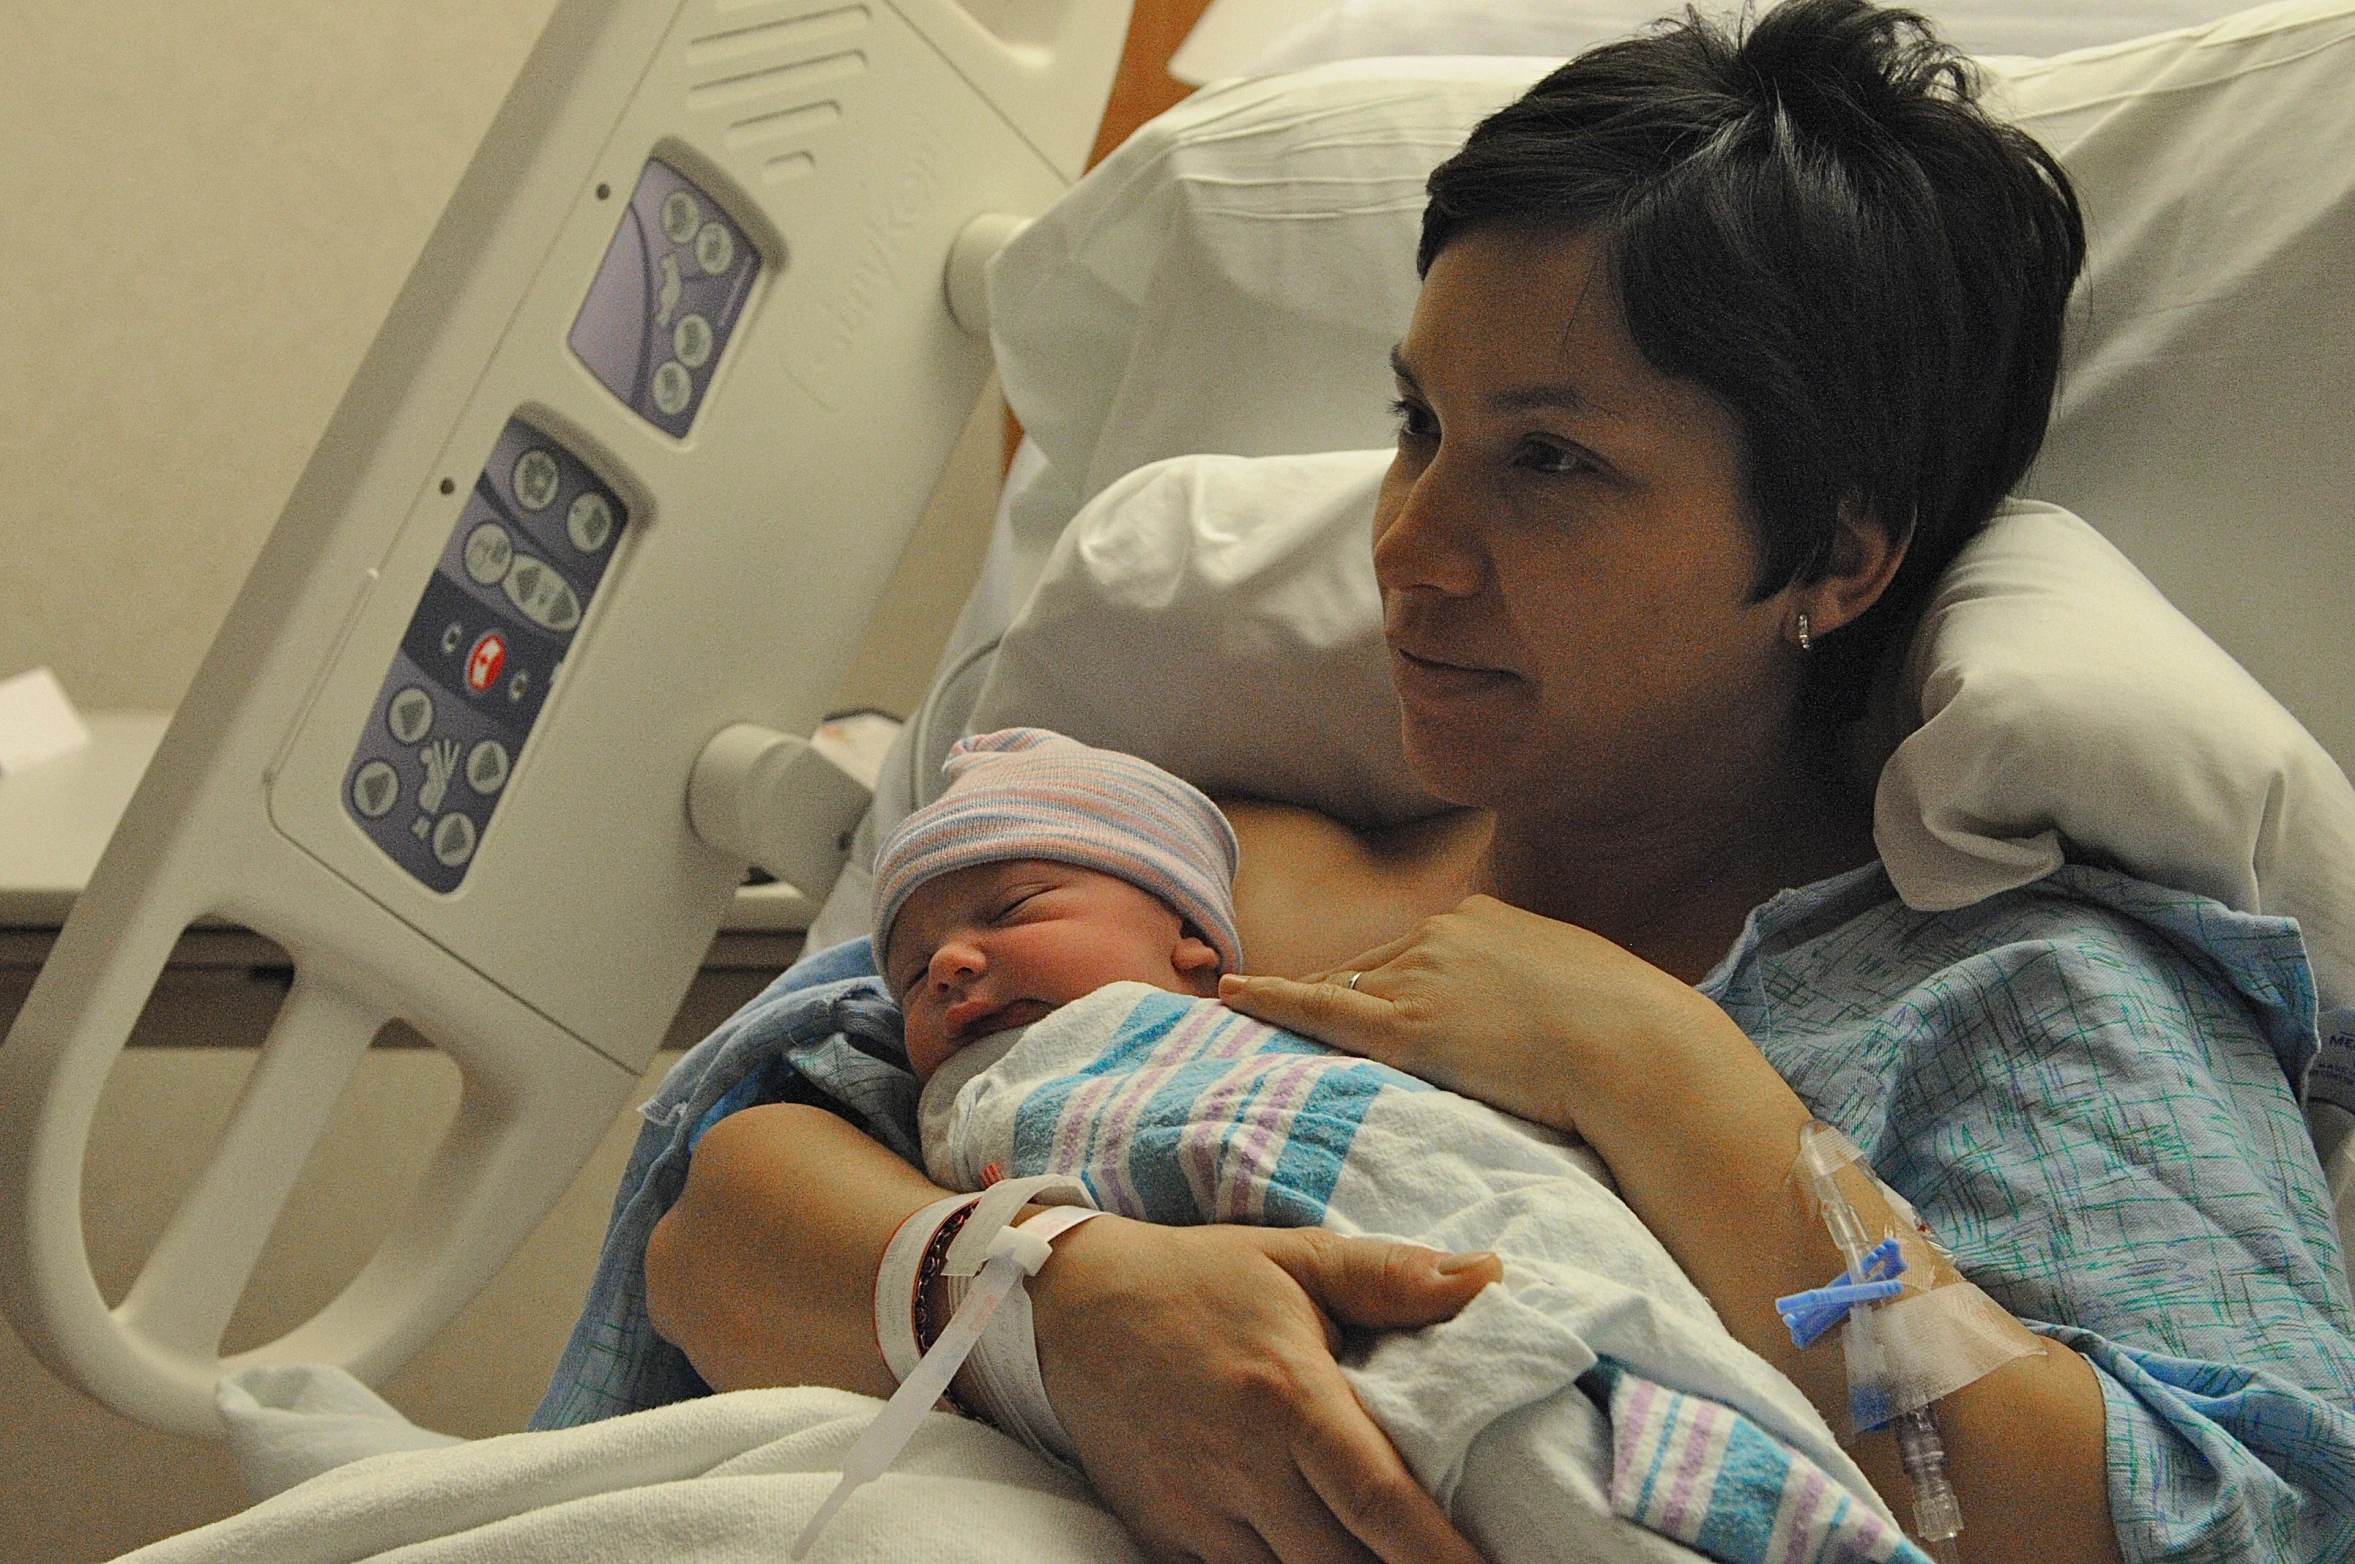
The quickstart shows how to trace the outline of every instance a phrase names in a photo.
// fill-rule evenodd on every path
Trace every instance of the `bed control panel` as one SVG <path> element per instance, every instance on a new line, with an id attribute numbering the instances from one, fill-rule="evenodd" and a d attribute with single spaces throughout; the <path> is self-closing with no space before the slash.
<path id="1" fill-rule="evenodd" d="M 671 436 L 683 436 L 692 424 L 759 272 L 760 258 L 744 232 L 711 195 L 659 158 L 647 162 L 567 337 L 570 347 L 601 383 L 644 419 Z"/>
<path id="2" fill-rule="evenodd" d="M 435 891 L 449 892 L 462 883 L 589 604 L 603 578 L 629 517 L 621 499 L 566 448 L 526 422 L 511 418 L 478 478 L 411 619 L 344 778 L 346 814 L 402 868 Z"/>

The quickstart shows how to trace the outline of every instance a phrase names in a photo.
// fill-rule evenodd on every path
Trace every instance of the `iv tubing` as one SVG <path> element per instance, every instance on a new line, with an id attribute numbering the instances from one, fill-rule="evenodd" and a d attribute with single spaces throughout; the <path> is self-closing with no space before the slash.
<path id="1" fill-rule="evenodd" d="M 1898 1440 L 1901 1461 L 1913 1487 L 1916 1538 L 1938 1564 L 1959 1564 L 1955 1540 L 1963 1528 L 1956 1495 L 1946 1476 L 1944 1444 L 1933 1413 L 1926 1405 L 1892 1417 L 1870 1415 L 1889 1398 L 1886 1363 L 1874 1324 L 1875 1305 L 1859 1301 L 1850 1311 L 1847 1341 L 1852 1411 L 1860 1428 L 1889 1422 Z M 1813 1122 L 1801 1131 L 1801 1160 L 1809 1172 L 1829 1232 L 1848 1266 L 1848 1281 L 1859 1284 L 1866 1279 L 1869 1241 L 1856 1211 L 1836 1183 L 1835 1173 L 1847 1161 L 1833 1150 L 1837 1131 Z"/>

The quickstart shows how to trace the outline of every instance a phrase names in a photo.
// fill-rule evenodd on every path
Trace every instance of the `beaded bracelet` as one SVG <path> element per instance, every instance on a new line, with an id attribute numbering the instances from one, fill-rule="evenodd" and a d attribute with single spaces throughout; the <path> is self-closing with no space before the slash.
<path id="1" fill-rule="evenodd" d="M 940 1281 L 950 1246 L 977 1207 L 970 1204 L 950 1214 L 933 1235 L 918 1268 L 913 1303 L 916 1341 L 919 1353 L 928 1352 L 937 1340 L 939 1327 L 933 1319 L 931 1297 L 933 1284 Z"/>

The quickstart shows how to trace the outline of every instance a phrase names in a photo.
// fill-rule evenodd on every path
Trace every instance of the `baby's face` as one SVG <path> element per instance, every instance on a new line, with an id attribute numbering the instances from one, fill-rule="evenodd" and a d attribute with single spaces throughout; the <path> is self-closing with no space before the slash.
<path id="1" fill-rule="evenodd" d="M 1151 894 L 1113 875 L 1050 860 L 1014 860 L 970 867 L 927 881 L 906 901 L 893 924 L 883 975 L 903 1008 L 907 1051 L 917 1077 L 926 1080 L 966 1042 L 1032 1022 L 1112 981 L 1142 981 L 1177 993 L 1213 994 L 1219 957 L 1210 945 L 1185 931 L 1180 915 Z"/>

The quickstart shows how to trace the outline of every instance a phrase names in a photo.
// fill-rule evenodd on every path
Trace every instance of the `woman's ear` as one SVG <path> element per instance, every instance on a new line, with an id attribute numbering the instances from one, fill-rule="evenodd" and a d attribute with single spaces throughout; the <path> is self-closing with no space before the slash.
<path id="1" fill-rule="evenodd" d="M 1905 559 L 1912 527 L 1893 528 L 1855 499 L 1841 502 L 1827 569 L 1816 581 L 1794 588 L 1794 601 L 1809 622 L 1810 638 L 1825 635 L 1855 621 L 1877 602 Z"/>

